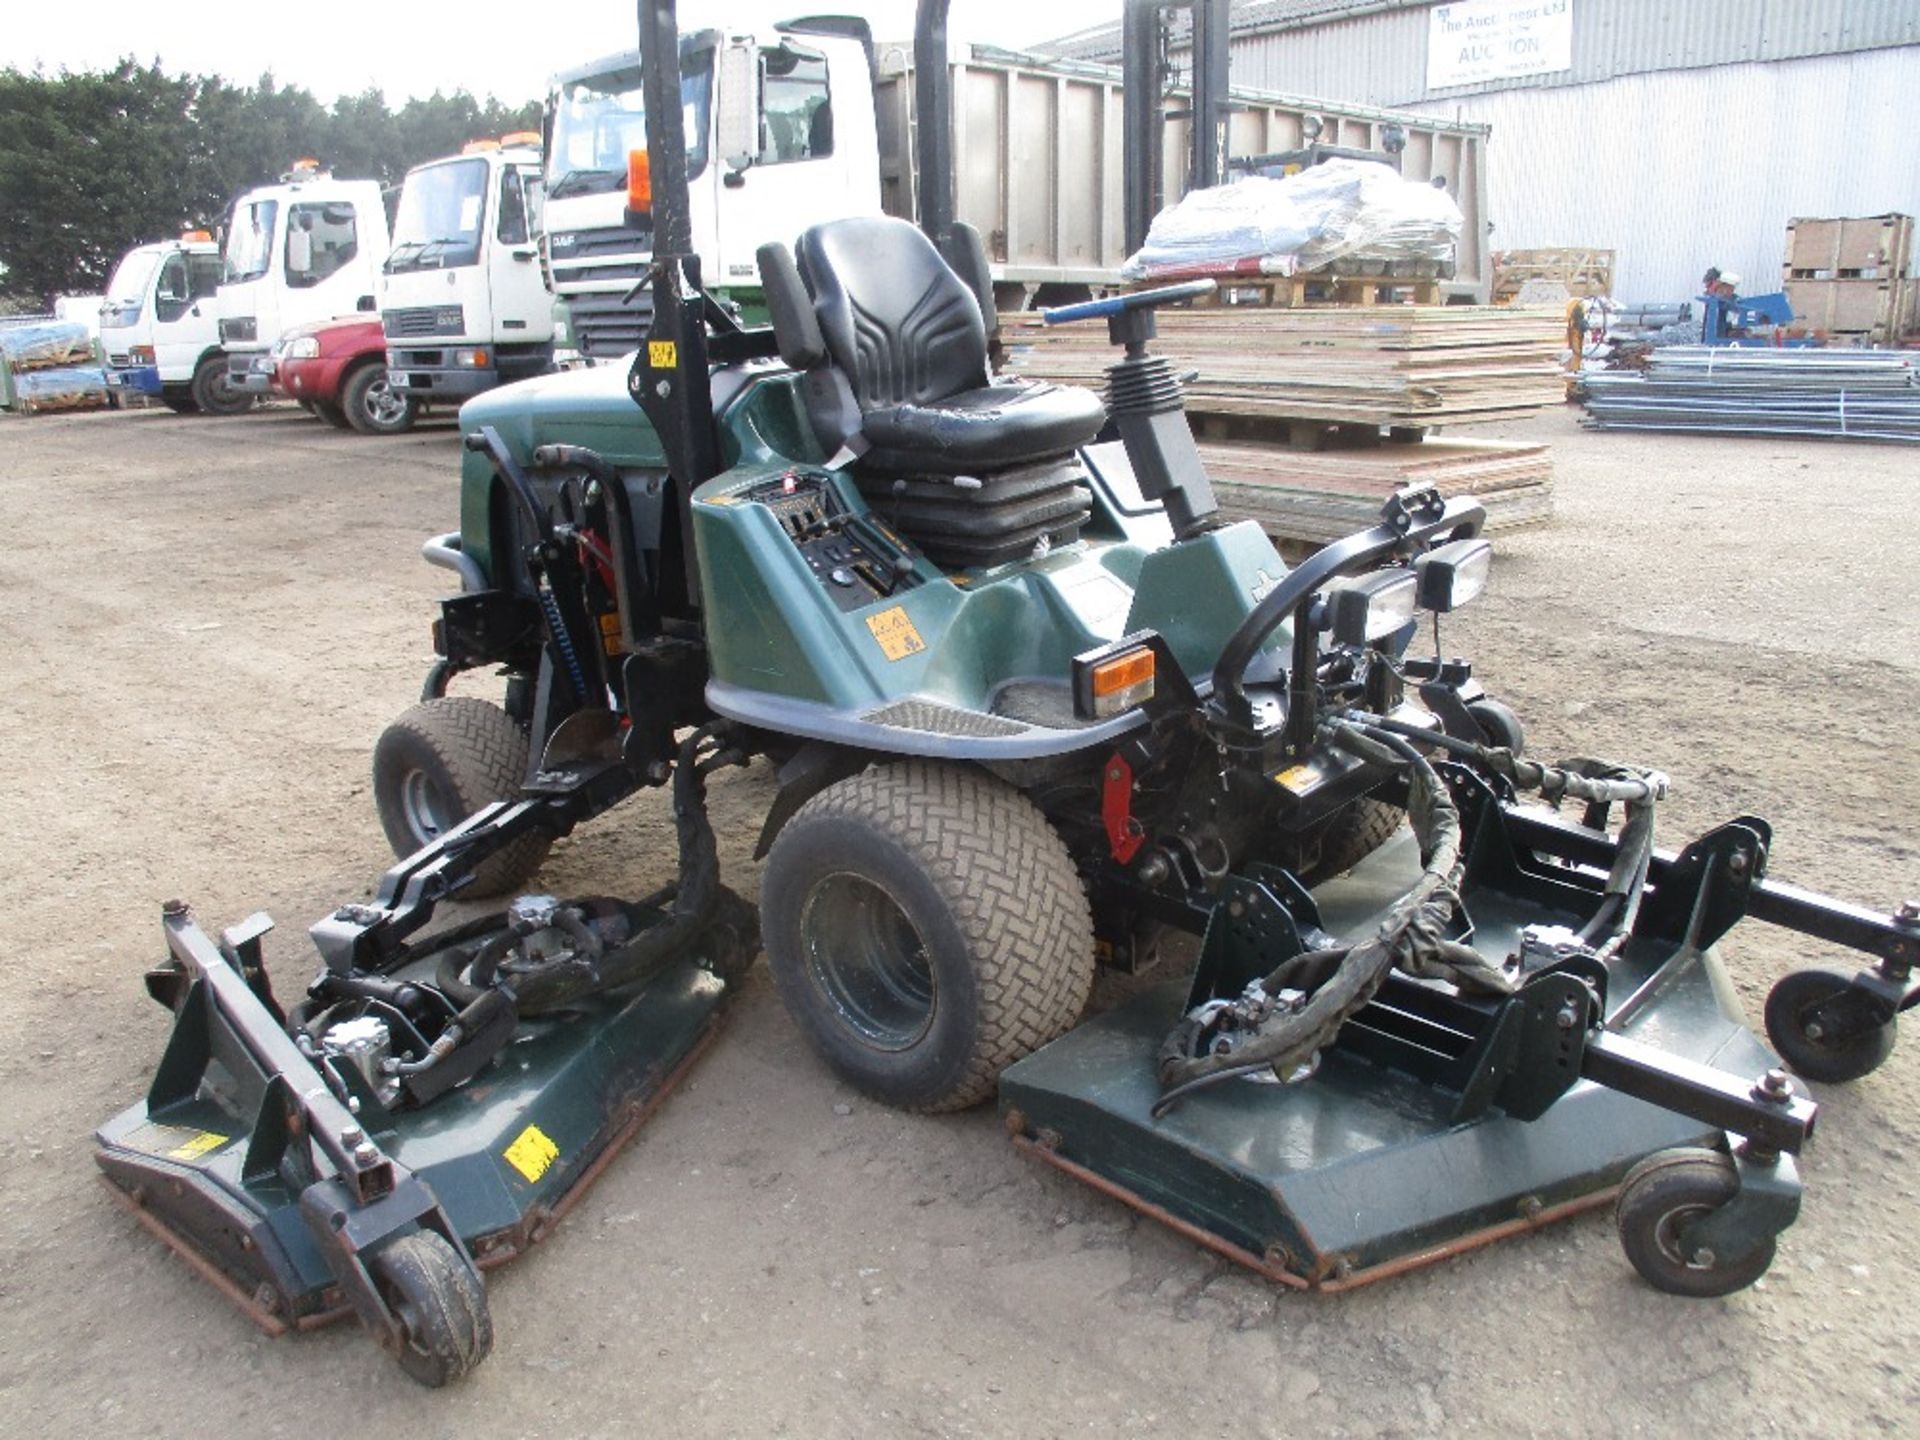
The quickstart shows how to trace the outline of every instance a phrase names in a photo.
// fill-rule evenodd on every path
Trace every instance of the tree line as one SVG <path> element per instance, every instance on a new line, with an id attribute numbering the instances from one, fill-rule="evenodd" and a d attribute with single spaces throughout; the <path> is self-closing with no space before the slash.
<path id="1" fill-rule="evenodd" d="M 277 85 L 270 73 L 248 87 L 213 76 L 173 75 L 126 58 L 109 71 L 49 74 L 0 68 L 0 299 L 12 308 L 45 306 L 54 294 L 100 291 L 119 257 L 135 245 L 198 227 L 213 230 L 239 191 L 272 181 L 302 157 L 314 157 L 341 178 L 372 178 L 395 184 L 411 165 L 458 150 L 468 140 L 539 127 L 539 101 L 513 106 L 460 91 L 390 106 L 377 88 L 324 105 L 302 87 Z"/>

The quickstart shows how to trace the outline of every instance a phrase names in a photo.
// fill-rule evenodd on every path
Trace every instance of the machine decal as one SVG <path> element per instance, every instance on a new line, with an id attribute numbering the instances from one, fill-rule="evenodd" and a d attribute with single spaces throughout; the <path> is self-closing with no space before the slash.
<path id="1" fill-rule="evenodd" d="M 867 618 L 866 623 L 888 661 L 897 661 L 926 650 L 925 642 L 902 606 L 895 607 Z"/>
<path id="2" fill-rule="evenodd" d="M 648 345 L 650 367 L 656 369 L 674 369 L 677 365 L 677 343 L 670 340 L 652 340 Z"/>
<path id="3" fill-rule="evenodd" d="M 170 1159 L 189 1162 L 201 1159 L 228 1143 L 232 1137 L 215 1132 L 149 1122 L 129 1138 L 129 1143 L 139 1150 Z"/>
<path id="4" fill-rule="evenodd" d="M 503 1152 L 503 1158 L 530 1183 L 538 1181 L 560 1154 L 557 1145 L 535 1125 L 528 1125 Z"/>

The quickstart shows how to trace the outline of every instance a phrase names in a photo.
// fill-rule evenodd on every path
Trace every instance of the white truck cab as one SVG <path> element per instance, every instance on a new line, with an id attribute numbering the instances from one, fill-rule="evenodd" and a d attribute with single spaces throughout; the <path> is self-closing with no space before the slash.
<path id="1" fill-rule="evenodd" d="M 303 161 L 277 183 L 248 191 L 236 200 L 229 220 L 225 248 L 226 271 L 219 290 L 219 339 L 228 356 L 229 381 L 247 395 L 266 394 L 272 377 L 271 348 L 284 332 L 293 326 L 376 310 L 378 268 L 389 251 L 389 225 L 378 181 L 338 181 L 313 162 Z"/>
<path id="2" fill-rule="evenodd" d="M 156 397 L 178 412 L 219 407 L 226 396 L 224 358 L 218 348 L 217 292 L 223 268 L 218 246 L 209 233 L 194 230 L 177 239 L 136 246 L 116 266 L 99 309 L 100 339 L 107 385 L 115 392 Z"/>
<path id="3" fill-rule="evenodd" d="M 415 167 L 405 176 L 395 217 L 392 247 L 379 276 L 379 303 L 391 386 L 425 401 L 454 400 L 551 369 L 553 357 L 553 305 L 535 246 L 541 223 L 541 163 L 537 134 L 514 134 L 498 142 L 476 141 L 459 154 Z"/>
<path id="4" fill-rule="evenodd" d="M 789 241 L 811 225 L 842 216 L 881 213 L 872 58 L 863 23 L 830 18 L 783 23 L 762 34 L 704 30 L 681 40 L 681 106 L 685 124 L 693 244 L 708 289 L 751 305 L 760 298 L 756 249 L 771 237 Z M 546 172 L 546 251 L 555 294 L 563 301 L 571 334 L 562 340 L 593 359 L 619 355 L 636 349 L 649 321 L 645 302 L 629 306 L 624 299 L 648 270 L 652 232 L 626 226 L 628 154 L 645 148 L 643 103 L 638 55 L 629 51 L 556 76 L 550 88 Z"/>

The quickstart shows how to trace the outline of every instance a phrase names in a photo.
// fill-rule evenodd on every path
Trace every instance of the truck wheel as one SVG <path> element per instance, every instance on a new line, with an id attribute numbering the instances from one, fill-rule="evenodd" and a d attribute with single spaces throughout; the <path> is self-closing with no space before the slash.
<path id="1" fill-rule="evenodd" d="M 412 397 L 395 390 L 390 384 L 386 368 L 376 364 L 364 366 L 350 376 L 344 388 L 341 406 L 353 428 L 367 434 L 386 435 L 403 433 L 413 426 L 416 416 L 416 404 Z"/>
<path id="2" fill-rule="evenodd" d="M 397 857 L 409 856 L 487 805 L 519 794 L 528 762 L 528 736 L 499 706 L 473 697 L 449 697 L 416 704 L 385 729 L 375 748 L 372 765 L 375 800 L 381 824 Z M 479 898 L 512 892 L 537 871 L 552 844 L 552 836 L 535 831 L 482 863 L 463 896 Z"/>
<path id="3" fill-rule="evenodd" d="M 314 414 L 331 427 L 342 430 L 353 429 L 345 412 L 339 405 L 323 400 L 308 401 Z"/>
<path id="4" fill-rule="evenodd" d="M 193 397 L 190 385 L 169 385 L 163 387 L 160 397 L 162 404 L 175 413 L 180 414 L 198 413 L 199 407 Z"/>
<path id="5" fill-rule="evenodd" d="M 369 1258 L 369 1269 L 378 1291 L 400 1321 L 404 1332 L 394 1358 L 410 1378 L 435 1389 L 465 1375 L 483 1361 L 491 1349 L 493 1330 L 485 1290 L 473 1269 L 441 1235 L 423 1229 L 389 1242 Z"/>
<path id="6" fill-rule="evenodd" d="M 196 368 L 190 386 L 190 396 L 196 407 L 207 414 L 229 416 L 246 412 L 254 403 L 253 396 L 230 381 L 225 355 L 211 355 L 202 359 Z"/>
<path id="7" fill-rule="evenodd" d="M 1696 1298 L 1720 1297 L 1748 1287 L 1765 1273 L 1775 1256 L 1776 1239 L 1769 1235 L 1744 1254 L 1725 1258 L 1708 1251 L 1686 1253 L 1679 1236 L 1687 1224 L 1726 1205 L 1740 1189 L 1734 1162 L 1719 1152 L 1693 1147 L 1676 1147 L 1650 1155 L 1629 1172 L 1618 1195 L 1616 1218 L 1622 1246 L 1635 1269 L 1654 1287 L 1666 1293 Z"/>
<path id="8" fill-rule="evenodd" d="M 1037 808 L 1015 789 L 973 768 L 915 760 L 868 770 L 829 787 L 800 810 L 782 831 L 766 862 L 761 885 L 762 933 L 776 987 L 802 1033 L 822 1059 L 863 1093 L 890 1105 L 925 1111 L 958 1110 L 991 1096 L 1001 1070 L 1070 1029 L 1086 1004 L 1094 975 L 1094 943 L 1087 896 L 1067 849 Z"/>

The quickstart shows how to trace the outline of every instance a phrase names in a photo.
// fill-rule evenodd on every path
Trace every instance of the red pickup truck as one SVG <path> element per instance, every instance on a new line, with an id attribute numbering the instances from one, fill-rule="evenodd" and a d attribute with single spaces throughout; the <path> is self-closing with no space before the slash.
<path id="1" fill-rule="evenodd" d="M 374 434 L 399 434 L 411 428 L 423 407 L 417 399 L 389 386 L 386 363 L 386 340 L 378 316 L 344 318 L 293 328 L 274 347 L 272 388 L 334 426 Z"/>

